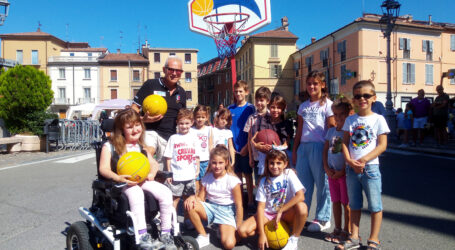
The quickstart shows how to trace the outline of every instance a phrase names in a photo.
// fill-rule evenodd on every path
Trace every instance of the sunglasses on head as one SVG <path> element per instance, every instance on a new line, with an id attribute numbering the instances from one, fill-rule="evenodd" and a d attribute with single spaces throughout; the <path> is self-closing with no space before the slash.
<path id="1" fill-rule="evenodd" d="M 176 69 L 167 67 L 166 69 L 170 72 L 175 72 L 176 74 L 180 74 L 184 71 L 180 69 Z"/>
<path id="2" fill-rule="evenodd" d="M 365 93 L 367 94 L 361 94 L 363 95 L 357 94 L 359 95 L 354 95 L 354 99 L 360 100 L 362 97 L 366 100 L 369 99 L 375 95 L 373 94 L 369 94 Z"/>

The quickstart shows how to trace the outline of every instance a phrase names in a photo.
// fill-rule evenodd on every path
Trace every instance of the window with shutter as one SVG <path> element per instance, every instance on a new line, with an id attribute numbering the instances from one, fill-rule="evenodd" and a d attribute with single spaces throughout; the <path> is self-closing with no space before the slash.
<path id="1" fill-rule="evenodd" d="M 110 70 L 110 81 L 117 81 L 117 70 Z"/>
<path id="2" fill-rule="evenodd" d="M 341 82 L 340 84 L 343 85 L 347 84 L 346 83 L 346 65 L 341 65 L 340 71 L 341 73 L 341 78 L 340 76 Z"/>
<path id="3" fill-rule="evenodd" d="M 433 85 L 433 65 L 431 64 L 426 64 L 425 67 L 425 84 L 429 85 Z"/>
<path id="4" fill-rule="evenodd" d="M 278 45 L 276 44 L 272 44 L 271 47 L 271 57 L 275 58 L 278 57 Z"/>
<path id="5" fill-rule="evenodd" d="M 451 51 L 455 51 L 455 35 L 451 35 L 451 46 L 450 44 L 451 48 Z"/>
<path id="6" fill-rule="evenodd" d="M 188 82 L 186 83 L 191 82 L 192 78 L 191 80 L 191 72 L 186 72 L 185 75 L 185 82 Z"/>
<path id="7" fill-rule="evenodd" d="M 187 64 L 191 64 L 191 54 L 190 53 L 186 53 L 185 56 L 185 63 Z"/>
<path id="8" fill-rule="evenodd" d="M 138 70 L 133 70 L 133 81 L 135 82 L 139 82 L 140 80 L 140 71 Z"/>
<path id="9" fill-rule="evenodd" d="M 156 63 L 160 63 L 160 53 L 154 53 L 154 62 Z"/>

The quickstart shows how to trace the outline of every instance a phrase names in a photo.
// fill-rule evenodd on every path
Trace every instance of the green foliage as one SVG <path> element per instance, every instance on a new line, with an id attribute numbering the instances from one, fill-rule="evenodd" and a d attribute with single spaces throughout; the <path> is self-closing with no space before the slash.
<path id="1" fill-rule="evenodd" d="M 31 123 L 38 122 L 35 118 L 42 116 L 41 114 L 47 109 L 52 102 L 53 92 L 51 89 L 51 80 L 45 73 L 31 66 L 26 66 L 18 65 L 10 69 L 0 75 L 0 117 L 4 119 L 6 126 L 11 134 L 30 132 L 35 133 L 36 129 L 32 129 Z"/>
<path id="2" fill-rule="evenodd" d="M 25 118 L 29 121 L 27 123 L 24 131 L 27 131 L 35 135 L 42 135 L 45 122 L 46 119 L 58 119 L 58 115 L 50 112 L 44 111 L 37 111 L 30 113 L 26 114 Z"/>

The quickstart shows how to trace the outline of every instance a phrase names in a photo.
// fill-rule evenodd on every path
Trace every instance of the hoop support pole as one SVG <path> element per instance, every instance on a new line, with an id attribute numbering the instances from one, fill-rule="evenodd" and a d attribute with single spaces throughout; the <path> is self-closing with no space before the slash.
<path id="1" fill-rule="evenodd" d="M 236 64 L 235 55 L 233 55 L 230 57 L 231 65 L 231 71 L 232 87 L 232 91 L 234 91 L 234 85 L 237 81 L 236 74 Z"/>

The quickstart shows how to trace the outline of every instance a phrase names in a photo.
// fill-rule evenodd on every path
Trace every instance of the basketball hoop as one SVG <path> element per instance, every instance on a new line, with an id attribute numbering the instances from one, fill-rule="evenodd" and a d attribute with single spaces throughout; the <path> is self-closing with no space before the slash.
<path id="1" fill-rule="evenodd" d="M 239 39 L 239 34 L 243 29 L 250 15 L 245 13 L 216 13 L 218 14 L 207 15 L 203 19 L 206 23 L 210 34 L 214 40 L 217 48 L 219 58 L 223 59 L 225 58 L 229 58 L 235 55 L 236 51 L 236 46 Z"/>

